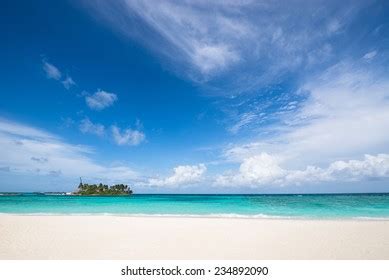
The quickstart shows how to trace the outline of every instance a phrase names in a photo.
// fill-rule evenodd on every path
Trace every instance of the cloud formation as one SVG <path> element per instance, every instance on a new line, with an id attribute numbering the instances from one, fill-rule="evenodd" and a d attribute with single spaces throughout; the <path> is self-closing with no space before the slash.
<path id="1" fill-rule="evenodd" d="M 258 141 L 227 147 L 223 155 L 226 160 L 240 162 L 245 159 L 265 152 L 283 158 L 294 167 L 303 168 L 308 165 L 317 165 L 328 164 L 339 159 L 344 159 L 360 157 L 367 153 L 378 154 L 389 150 L 389 135 L 388 131 L 389 123 L 389 83 L 377 65 L 367 65 L 362 61 L 342 61 L 328 68 L 319 74 L 310 78 L 296 93 L 306 97 L 295 104 L 295 110 L 278 115 L 278 121 L 271 125 L 261 127 L 261 131 L 265 136 L 259 137 Z M 254 121 L 262 125 L 256 118 Z"/>
<path id="2" fill-rule="evenodd" d="M 257 115 L 253 112 L 248 112 L 241 114 L 238 119 L 238 121 L 227 129 L 230 133 L 235 134 L 236 134 L 243 128 L 249 124 L 254 120 L 257 119 Z"/>
<path id="3" fill-rule="evenodd" d="M 86 103 L 90 109 L 98 111 L 102 110 L 109 107 L 113 105 L 117 100 L 118 99 L 116 94 L 107 92 L 102 90 L 98 90 L 92 95 L 86 96 L 85 99 Z"/>
<path id="4" fill-rule="evenodd" d="M 194 184 L 199 183 L 207 169 L 204 164 L 199 164 L 197 165 L 182 165 L 178 166 L 173 169 L 174 173 L 172 176 L 165 178 L 160 179 L 158 178 L 151 178 L 148 183 L 150 186 L 163 187 L 171 187 L 186 186 Z"/>
<path id="5" fill-rule="evenodd" d="M 311 77 L 298 91 L 306 97 L 298 105 L 295 110 L 281 116 L 279 122 L 261 129 L 268 132 L 269 136 L 263 137 L 259 141 L 228 147 L 224 150 L 223 157 L 229 162 L 239 163 L 239 168 L 216 177 L 215 185 L 224 186 L 249 186 L 254 187 L 295 185 L 311 183 L 357 181 L 385 179 L 389 179 L 389 131 L 389 82 L 378 65 L 364 64 L 365 56 L 359 61 L 341 61 L 315 76 Z"/>
<path id="6" fill-rule="evenodd" d="M 256 188 L 274 186 L 285 186 L 293 184 L 298 185 L 306 183 L 313 183 L 337 181 L 341 182 L 348 181 L 360 181 L 364 180 L 389 178 L 389 154 L 367 155 L 361 160 L 336 161 L 331 163 L 327 168 L 322 168 L 315 166 L 309 166 L 303 170 L 289 170 L 281 167 L 280 160 L 266 153 L 245 159 L 241 164 L 238 172 L 218 176 L 215 181 L 214 185 L 221 186 L 236 187 L 243 186 Z"/>
<path id="7" fill-rule="evenodd" d="M 50 63 L 44 58 L 42 61 L 42 67 L 48 79 L 53 79 L 60 82 L 65 88 L 65 89 L 69 90 L 72 86 L 76 85 L 76 84 L 72 78 L 68 75 L 66 75 L 66 78 L 62 80 L 63 75 L 57 66 L 54 65 Z"/>
<path id="8" fill-rule="evenodd" d="M 101 0 L 97 1 L 83 1 L 83 7 L 95 17 L 102 18 L 115 32 L 140 42 L 151 49 L 158 55 L 172 62 L 177 73 L 185 73 L 190 79 L 200 82 L 209 81 L 233 70 L 234 81 L 229 82 L 221 78 L 219 86 L 228 84 L 228 88 L 234 87 L 241 91 L 249 91 L 260 84 L 267 84 L 274 81 L 285 73 L 303 69 L 307 66 L 312 67 L 327 60 L 331 55 L 332 51 L 331 41 L 339 35 L 356 13 L 365 4 L 361 1 L 354 1 L 352 6 L 348 3 L 325 1 L 305 4 L 281 1 L 262 2 L 256 1 L 178 1 L 173 0 L 153 2 L 142 0 L 127 1 L 123 0 L 116 1 Z"/>
<path id="9" fill-rule="evenodd" d="M 68 76 L 61 82 L 66 89 L 70 89 L 72 86 L 76 85 L 76 84 L 73 79 L 69 76 Z"/>
<path id="10" fill-rule="evenodd" d="M 142 131 L 134 129 L 129 128 L 122 130 L 118 127 L 114 125 L 111 127 L 113 138 L 116 144 L 121 146 L 126 145 L 132 146 L 136 146 L 145 141 L 145 135 Z"/>
<path id="11" fill-rule="evenodd" d="M 52 64 L 47 62 L 48 61 L 43 60 L 43 70 L 45 71 L 47 78 L 56 80 L 60 80 L 62 76 L 61 72 L 60 71 L 57 67 Z"/>
<path id="12" fill-rule="evenodd" d="M 79 127 L 80 131 L 83 133 L 95 134 L 95 135 L 99 136 L 103 136 L 105 133 L 105 129 L 104 125 L 98 123 L 94 123 L 89 120 L 89 118 L 85 118 L 80 122 Z"/>
<path id="13" fill-rule="evenodd" d="M 2 155 L 0 159 L 0 166 L 9 166 L 10 172 L 26 174 L 52 175 L 70 178 L 77 178 L 81 176 L 87 178 L 96 180 L 129 182 L 135 180 L 139 176 L 134 170 L 122 165 L 107 166 L 96 163 L 92 158 L 94 152 L 90 147 L 69 144 L 60 138 L 47 132 L 24 124 L 14 122 L 4 119 L 0 119 L 0 144 L 2 148 Z M 40 163 L 37 171 L 37 160 Z"/>

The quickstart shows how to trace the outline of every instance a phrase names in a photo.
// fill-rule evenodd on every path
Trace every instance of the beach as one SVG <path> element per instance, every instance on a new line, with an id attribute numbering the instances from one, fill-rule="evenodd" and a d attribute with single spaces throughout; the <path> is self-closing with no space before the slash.
<path id="1" fill-rule="evenodd" d="M 176 217 L 93 216 L 49 215 L 23 215 L 1 214 L 0 219 L 0 259 L 167 259 L 177 259 L 181 260 L 194 259 L 343 259 L 389 259 L 389 220 L 360 220 L 346 219 L 342 220 L 276 219 L 234 218 Z"/>

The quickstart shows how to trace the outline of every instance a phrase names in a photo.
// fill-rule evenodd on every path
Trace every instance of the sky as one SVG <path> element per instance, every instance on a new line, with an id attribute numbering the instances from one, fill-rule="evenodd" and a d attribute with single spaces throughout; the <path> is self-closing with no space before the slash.
<path id="1" fill-rule="evenodd" d="M 322 193 L 345 192 L 389 192 L 389 3 L 385 1 L 260 1 L 242 0 L 190 1 L 95 0 L 31 1 L 0 1 L 0 191 L 73 191 L 81 178 L 87 183 L 128 184 L 137 193 Z"/>

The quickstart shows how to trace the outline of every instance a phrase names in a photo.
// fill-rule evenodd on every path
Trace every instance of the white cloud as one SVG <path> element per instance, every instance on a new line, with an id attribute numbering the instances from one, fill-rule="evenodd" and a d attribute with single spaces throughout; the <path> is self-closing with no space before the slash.
<path id="1" fill-rule="evenodd" d="M 231 43 L 220 36 L 234 37 L 240 34 L 248 32 L 249 28 L 243 19 L 239 21 L 227 18 L 220 13 L 211 15 L 205 12 L 206 4 L 198 2 L 187 3 L 170 1 L 160 2 L 151 4 L 147 1 L 126 1 L 127 8 L 129 12 L 126 16 L 131 16 L 132 11 L 141 20 L 150 27 L 163 38 L 168 45 L 164 44 L 162 51 L 171 58 L 178 57 L 183 58 L 185 62 L 194 67 L 195 71 L 200 72 L 203 76 L 209 76 L 224 70 L 239 61 L 240 56 Z M 167 50 L 173 48 L 177 51 L 173 57 Z M 235 24 L 234 32 L 228 32 L 232 30 Z M 217 3 L 213 8 L 218 8 Z M 152 39 L 144 37 L 148 40 Z"/>
<path id="2" fill-rule="evenodd" d="M 100 0 L 102 1 L 83 1 L 84 8 L 95 16 L 102 17 L 116 32 L 139 41 L 173 63 L 177 73 L 186 73 L 189 78 L 201 82 L 216 78 L 226 71 L 235 70 L 233 83 L 228 83 L 228 86 L 242 87 L 240 91 L 252 89 L 259 83 L 267 83 L 276 79 L 283 73 L 304 67 L 309 63 L 313 68 L 313 62 L 322 63 L 321 59 L 314 58 L 314 55 L 323 57 L 319 51 L 325 44 L 329 49 L 331 40 L 353 17 L 363 3 L 354 3 L 352 8 L 347 4 L 341 5 L 329 3 L 320 6 L 320 13 L 316 4 L 300 5 L 278 1 L 265 2 L 255 1 L 170 1 L 121 0 L 117 1 Z M 221 78 L 222 83 L 226 85 L 226 80 Z"/>
<path id="3" fill-rule="evenodd" d="M 138 174 L 131 169 L 123 165 L 107 166 L 97 163 L 91 158 L 93 151 L 88 147 L 69 144 L 60 138 L 45 131 L 26 125 L 14 122 L 4 119 L 0 119 L 0 145 L 2 149 L 0 160 L 0 166 L 9 166 L 11 172 L 33 174 L 37 174 L 37 162 L 32 158 L 40 160 L 39 167 L 39 174 L 44 175 L 53 175 L 70 178 L 77 178 L 81 176 L 87 179 L 127 182 L 138 179 Z"/>
<path id="4" fill-rule="evenodd" d="M 194 64 L 198 67 L 203 74 L 207 74 L 216 71 L 220 71 L 225 69 L 230 64 L 235 62 L 239 60 L 239 57 L 237 53 L 231 50 L 228 46 L 224 45 L 203 45 L 194 49 L 192 60 Z"/>
<path id="5" fill-rule="evenodd" d="M 150 179 L 148 184 L 151 186 L 166 187 L 172 187 L 185 186 L 197 183 L 199 183 L 207 169 L 204 164 L 200 164 L 196 165 L 184 165 L 178 166 L 174 168 L 174 174 L 169 177 L 161 179 L 154 178 Z"/>
<path id="6" fill-rule="evenodd" d="M 144 141 L 145 139 L 145 135 L 142 131 L 138 130 L 134 130 L 130 128 L 121 131 L 119 127 L 115 126 L 111 127 L 113 138 L 116 144 L 121 145 L 127 145 L 134 146 L 138 145 Z"/>
<path id="7" fill-rule="evenodd" d="M 69 89 L 76 84 L 72 78 L 68 74 L 64 80 L 61 80 L 62 76 L 63 76 L 59 68 L 54 65 L 50 63 L 44 58 L 42 61 L 43 65 L 42 67 L 46 74 L 47 78 L 56 80 L 60 82 L 67 90 Z"/>
<path id="8" fill-rule="evenodd" d="M 14 137 L 30 138 L 41 139 L 55 139 L 56 137 L 54 135 L 44 131 L 28 126 L 0 118 L 0 133 L 12 135 Z"/>
<path id="9" fill-rule="evenodd" d="M 365 155 L 363 160 L 336 161 L 332 163 L 325 169 L 317 167 L 309 166 L 303 171 L 293 171 L 288 174 L 285 179 L 286 182 L 299 183 L 321 181 L 358 181 L 372 178 L 376 179 L 389 178 L 389 154 L 379 154 L 375 156 L 371 155 Z"/>
<path id="10" fill-rule="evenodd" d="M 118 99 L 116 94 L 107 92 L 102 90 L 98 90 L 98 91 L 93 94 L 94 95 L 86 96 L 85 99 L 86 103 L 90 109 L 97 110 L 97 111 L 102 110 L 113 105 L 116 100 Z"/>
<path id="11" fill-rule="evenodd" d="M 295 116 L 286 122 L 291 125 L 286 134 L 282 136 L 287 143 L 287 148 L 290 157 L 304 156 L 311 161 L 317 158 L 322 158 L 327 161 L 336 159 L 360 156 L 366 153 L 378 153 L 389 150 L 389 100 L 389 82 L 380 74 L 378 69 L 370 69 L 362 67 L 358 63 L 342 62 L 337 64 L 306 84 L 303 88 L 309 92 L 309 96 Z"/>
<path id="12" fill-rule="evenodd" d="M 389 154 L 378 154 L 377 156 L 365 155 L 363 160 L 336 161 L 330 165 L 327 171 L 331 176 L 336 177 L 340 177 L 346 180 L 353 180 L 361 178 L 374 178 L 389 177 Z"/>
<path id="13" fill-rule="evenodd" d="M 60 80 L 62 76 L 62 74 L 58 68 L 52 64 L 49 63 L 45 60 L 43 60 L 43 70 L 45 71 L 47 78 L 51 79 Z"/>
<path id="14" fill-rule="evenodd" d="M 99 136 L 103 136 L 105 132 L 105 128 L 104 125 L 97 123 L 93 123 L 88 119 L 90 118 L 84 118 L 80 123 L 79 128 L 82 133 L 86 133 L 98 135 Z"/>
<path id="15" fill-rule="evenodd" d="M 309 182 L 312 183 L 336 181 L 356 181 L 367 180 L 372 178 L 376 179 L 389 178 L 389 154 L 365 155 L 363 160 L 336 161 L 332 163 L 326 168 L 322 168 L 315 166 L 309 166 L 302 170 L 291 170 L 285 169 L 280 166 L 280 160 L 266 153 L 245 159 L 241 164 L 238 172 L 218 176 L 215 181 L 214 185 L 221 186 L 238 187 L 240 186 L 253 187 L 285 186 L 293 184 L 297 185 Z"/>
<path id="16" fill-rule="evenodd" d="M 259 155 L 247 158 L 240 164 L 239 172 L 235 174 L 217 176 L 215 184 L 224 186 L 235 185 L 239 186 L 244 185 L 250 186 L 254 185 L 275 184 L 279 179 L 285 175 L 285 171 L 279 165 L 277 159 L 273 157 L 266 153 L 262 153 Z"/>
<path id="17" fill-rule="evenodd" d="M 72 86 L 76 85 L 76 84 L 73 79 L 69 76 L 67 76 L 66 79 L 65 79 L 61 82 L 66 89 L 70 89 Z"/>
<path id="18" fill-rule="evenodd" d="M 380 177 L 387 178 L 389 143 L 389 82 L 379 67 L 369 68 L 371 66 L 358 62 L 342 61 L 316 76 L 310 78 L 299 91 L 306 96 L 294 110 L 282 117 L 276 124 L 261 128 L 264 136 L 260 136 L 258 140 L 250 143 L 228 146 L 223 153 L 223 158 L 230 162 L 236 162 L 240 164 L 239 170 L 217 177 L 217 184 L 222 185 L 236 184 L 241 185 L 262 185 L 268 183 L 274 185 L 278 185 L 311 181 L 362 180 L 369 177 Z M 349 160 L 363 157 L 366 153 L 364 160 Z"/>
<path id="19" fill-rule="evenodd" d="M 316 77 L 312 78 L 300 89 L 307 97 L 298 104 L 298 108 L 282 117 L 280 121 L 266 128 L 262 127 L 262 132 L 267 132 L 268 136 L 263 136 L 257 141 L 245 144 L 228 147 L 224 152 L 224 157 L 229 160 L 240 161 L 264 152 L 277 155 L 287 160 L 289 165 L 300 168 L 312 164 L 318 165 L 330 163 L 339 159 L 359 157 L 367 153 L 376 154 L 389 151 L 389 84 L 384 75 L 380 74 L 379 69 L 370 69 L 357 63 L 345 62 L 339 62 Z"/>
<path id="20" fill-rule="evenodd" d="M 246 112 L 248 113 L 243 113 L 243 114 L 239 116 L 239 119 L 235 124 L 228 128 L 228 131 L 234 134 L 238 133 L 242 128 L 249 124 L 254 120 L 258 117 L 257 116 L 255 113 L 251 112 Z"/>

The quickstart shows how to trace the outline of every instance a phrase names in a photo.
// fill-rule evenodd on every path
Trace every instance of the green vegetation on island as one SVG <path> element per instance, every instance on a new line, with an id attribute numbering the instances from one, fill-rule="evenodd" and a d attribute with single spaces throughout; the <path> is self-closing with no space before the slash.
<path id="1" fill-rule="evenodd" d="M 83 184 L 81 181 L 77 189 L 73 194 L 76 195 L 99 195 L 103 196 L 108 195 L 130 195 L 134 192 L 126 185 L 122 184 L 118 184 L 110 186 L 101 183 L 99 184 Z"/>

